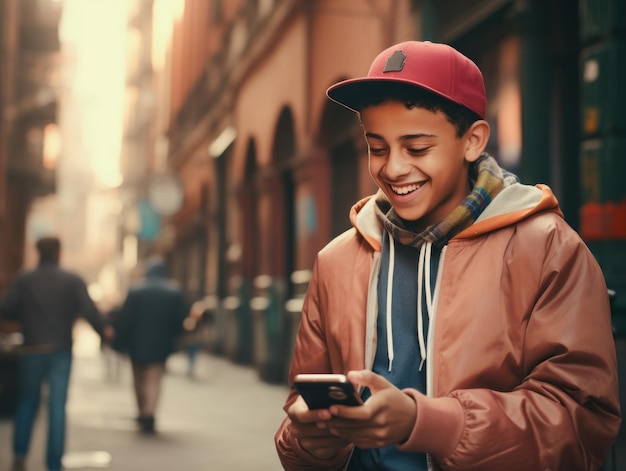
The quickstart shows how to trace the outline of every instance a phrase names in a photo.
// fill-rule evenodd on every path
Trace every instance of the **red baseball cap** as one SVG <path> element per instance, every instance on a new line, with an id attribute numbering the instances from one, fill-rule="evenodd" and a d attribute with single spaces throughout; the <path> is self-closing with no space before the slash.
<path id="1" fill-rule="evenodd" d="M 332 100 L 354 111 L 358 111 L 359 104 L 364 96 L 390 83 L 403 83 L 413 85 L 428 90 L 471 110 L 484 119 L 486 108 L 486 95 L 482 73 L 474 62 L 449 45 L 427 41 L 407 41 L 396 44 L 381 52 L 373 61 L 366 77 L 350 79 L 332 85 L 327 91 L 327 96 Z"/>

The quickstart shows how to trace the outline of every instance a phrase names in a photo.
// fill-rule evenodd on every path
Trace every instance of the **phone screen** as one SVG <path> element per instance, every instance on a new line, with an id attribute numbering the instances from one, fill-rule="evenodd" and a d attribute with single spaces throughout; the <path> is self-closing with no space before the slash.
<path id="1" fill-rule="evenodd" d="M 302 374 L 295 377 L 294 382 L 294 386 L 301 395 L 311 410 L 327 408 L 334 404 L 352 406 L 357 406 L 363 403 L 353 385 L 347 379 L 345 375 L 337 374 Z"/>

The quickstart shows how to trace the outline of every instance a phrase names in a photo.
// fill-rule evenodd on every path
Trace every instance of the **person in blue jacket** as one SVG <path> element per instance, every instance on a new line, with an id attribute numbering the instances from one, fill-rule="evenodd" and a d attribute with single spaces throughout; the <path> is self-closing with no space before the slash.
<path id="1" fill-rule="evenodd" d="M 142 433 L 155 433 L 155 416 L 166 360 L 175 350 L 177 341 L 183 330 L 183 323 L 188 314 L 189 308 L 182 291 L 176 283 L 169 278 L 164 261 L 155 258 L 150 260 L 146 266 L 145 279 L 130 289 L 114 324 L 115 336 L 113 348 L 129 355 L 132 365 L 134 388 L 138 410 L 138 422 Z"/>

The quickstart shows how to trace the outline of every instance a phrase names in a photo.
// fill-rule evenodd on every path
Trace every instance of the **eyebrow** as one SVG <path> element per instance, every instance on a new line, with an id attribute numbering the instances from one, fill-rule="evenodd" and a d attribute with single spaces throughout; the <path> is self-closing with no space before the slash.
<path id="1" fill-rule="evenodd" d="M 436 137 L 435 135 L 431 134 L 421 133 L 417 133 L 419 134 L 413 134 L 401 136 L 400 139 L 402 141 L 417 139 L 422 138 L 432 138 Z M 383 136 L 373 133 L 367 132 L 366 134 L 365 132 L 365 137 L 373 138 L 374 139 L 385 140 Z"/>

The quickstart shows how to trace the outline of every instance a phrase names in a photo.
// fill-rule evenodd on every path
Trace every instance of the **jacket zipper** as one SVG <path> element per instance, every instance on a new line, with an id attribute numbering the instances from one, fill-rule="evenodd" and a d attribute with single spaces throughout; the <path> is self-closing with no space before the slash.
<path id="1" fill-rule="evenodd" d="M 436 314 L 438 305 L 440 284 L 447 245 L 442 248 L 438 265 L 437 274 L 433 299 L 433 312 L 430 313 L 427 346 L 427 357 L 426 361 L 427 365 L 427 389 L 426 393 L 427 397 L 433 397 L 434 393 L 433 388 L 433 367 L 432 369 L 433 343 L 432 338 L 434 334 L 434 328 L 436 321 Z M 435 468 L 431 454 L 426 454 L 428 471 L 433 471 Z"/>

